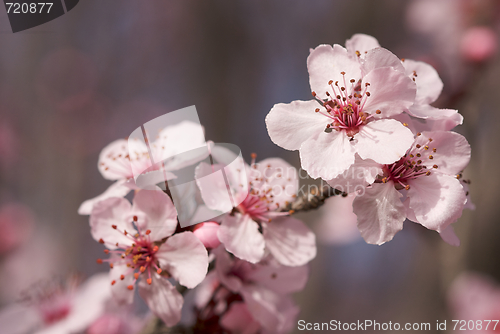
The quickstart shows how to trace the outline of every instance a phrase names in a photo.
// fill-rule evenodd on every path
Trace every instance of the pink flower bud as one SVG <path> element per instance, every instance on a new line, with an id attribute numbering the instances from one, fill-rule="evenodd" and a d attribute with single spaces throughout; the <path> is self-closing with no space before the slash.
<path id="1" fill-rule="evenodd" d="M 219 224 L 215 222 L 205 222 L 197 225 L 193 232 L 199 239 L 203 243 L 206 248 L 216 248 L 220 243 L 217 234 L 219 228 Z"/>
<path id="2" fill-rule="evenodd" d="M 496 52 L 498 45 L 496 33 L 491 28 L 485 27 L 480 27 L 476 26 L 468 29 L 464 34 L 461 40 L 460 49 L 462 57 L 471 62 L 480 62 L 485 61 L 493 56 Z"/>

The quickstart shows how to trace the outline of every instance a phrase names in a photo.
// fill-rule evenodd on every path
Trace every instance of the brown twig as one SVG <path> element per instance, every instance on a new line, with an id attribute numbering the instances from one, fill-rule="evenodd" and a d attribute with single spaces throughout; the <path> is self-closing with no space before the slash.
<path id="1" fill-rule="evenodd" d="M 303 194 L 296 197 L 295 201 L 288 204 L 279 211 L 305 212 L 316 209 L 323 205 L 326 199 L 330 197 L 340 195 L 346 198 L 347 194 L 339 190 L 333 188 L 328 185 L 323 185 L 325 186 L 312 188 L 309 192 Z"/>

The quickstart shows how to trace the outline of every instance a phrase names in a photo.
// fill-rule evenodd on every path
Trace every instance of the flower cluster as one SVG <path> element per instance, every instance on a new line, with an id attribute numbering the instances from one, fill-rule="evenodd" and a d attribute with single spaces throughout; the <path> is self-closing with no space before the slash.
<path id="1" fill-rule="evenodd" d="M 429 65 L 422 62 L 399 58 L 389 51 L 381 47 L 376 39 L 368 35 L 356 34 L 346 42 L 346 48 L 339 45 L 321 45 L 311 51 L 307 61 L 313 98 L 309 101 L 295 101 L 289 104 L 276 104 L 267 116 L 266 121 L 269 134 L 274 143 L 288 150 L 299 150 L 302 168 L 313 178 L 322 178 L 334 188 L 357 195 L 353 202 L 353 208 L 361 234 L 368 243 L 381 244 L 390 240 L 403 226 L 403 222 L 408 219 L 440 233 L 444 240 L 457 246 L 459 242 L 451 226 L 460 216 L 467 202 L 467 190 L 464 183 L 460 181 L 461 173 L 470 160 L 470 147 L 464 137 L 449 130 L 462 123 L 463 118 L 456 110 L 435 108 L 431 105 L 440 95 L 443 85 L 436 71 Z"/>
<path id="2" fill-rule="evenodd" d="M 80 278 L 76 275 L 72 275 L 64 279 L 54 279 L 38 282 L 22 293 L 22 302 L 11 305 L 0 311 L 0 321 L 2 333 L 11 334 L 64 334 L 77 333 L 100 334 L 136 334 L 144 324 L 143 319 L 132 314 L 129 309 L 112 302 L 107 275 L 103 274 L 96 274 L 81 284 Z"/>
<path id="3" fill-rule="evenodd" d="M 148 165 L 150 151 L 133 141 L 133 149 L 130 154 L 130 141 L 120 140 L 112 143 L 102 151 L 98 164 L 102 177 L 116 181 L 104 194 L 83 203 L 78 212 L 90 215 L 90 227 L 93 238 L 104 246 L 107 257 L 96 261 L 101 264 L 106 263 L 110 266 L 109 283 L 111 294 L 118 303 L 128 304 L 132 302 L 136 288 L 152 312 L 170 327 L 179 323 L 184 302 L 183 287 L 191 289 L 203 283 L 197 295 L 206 295 L 206 286 L 213 286 L 215 274 L 220 287 L 208 294 L 209 300 L 225 304 L 212 311 L 212 303 L 199 308 L 195 326 L 220 326 L 233 333 L 232 325 L 242 325 L 238 321 L 231 325 L 235 317 L 245 314 L 256 329 L 273 333 L 288 332 L 298 310 L 288 295 L 303 288 L 307 280 L 308 272 L 307 263 L 316 256 L 316 242 L 314 233 L 301 221 L 290 216 L 294 211 L 283 209 L 297 197 L 298 185 L 297 170 L 279 158 L 269 158 L 257 163 L 253 153 L 251 165 L 240 163 L 222 164 L 229 157 L 234 158 L 227 149 L 208 142 L 209 162 L 203 154 L 191 161 L 196 182 L 195 188 L 183 194 L 185 200 L 196 202 L 195 215 L 201 211 L 216 213 L 217 218 L 195 225 L 182 228 L 168 188 L 141 189 L 136 183 L 134 168 L 157 172 Z M 190 122 L 183 122 L 160 131 L 157 142 L 151 143 L 162 151 L 176 150 L 168 147 L 176 144 L 176 133 L 189 132 Z M 162 161 L 167 182 L 182 175 L 178 159 Z M 225 179 L 212 178 L 213 173 L 225 169 Z M 229 284 L 236 278 L 242 281 L 237 286 Z M 131 203 L 127 198 L 131 190 L 135 190 Z M 207 275 L 210 261 L 215 271 Z M 150 181 L 159 185 L 160 180 L 153 176 Z M 169 138 L 169 143 L 161 142 L 164 137 Z M 199 138 L 199 145 L 204 144 L 204 138 Z M 294 282 L 289 289 L 284 285 Z M 227 293 L 222 296 L 222 285 Z M 155 156 L 157 162 L 164 158 Z M 208 308 L 212 313 L 207 319 Z M 213 324 L 212 315 L 218 320 Z"/>
<path id="4" fill-rule="evenodd" d="M 215 271 L 211 272 L 197 290 L 196 301 L 197 316 L 198 322 L 194 327 L 202 332 L 219 333 L 221 328 L 232 333 L 286 333 L 293 329 L 299 310 L 290 297 L 291 293 L 302 290 L 307 282 L 308 274 L 308 266 L 287 267 L 280 264 L 270 256 L 265 257 L 259 263 L 255 264 L 230 256 L 221 246 L 214 251 L 215 259 Z"/>
<path id="5" fill-rule="evenodd" d="M 198 332 L 259 333 L 283 333 L 291 331 L 299 311 L 289 295 L 304 288 L 308 277 L 308 264 L 316 255 L 316 237 L 307 225 L 292 216 L 304 197 L 299 191 L 299 174 L 289 163 L 277 158 L 267 158 L 257 163 L 255 153 L 249 165 L 226 146 L 218 146 L 194 135 L 190 143 L 182 140 L 196 124 L 187 121 L 162 129 L 151 145 L 129 139 L 115 141 L 103 150 L 97 166 L 104 178 L 116 181 L 101 195 L 83 203 L 78 212 L 90 215 L 90 227 L 93 238 L 104 246 L 108 257 L 96 261 L 110 266 L 109 285 L 115 301 L 130 305 L 137 289 L 151 311 L 169 327 L 179 324 L 184 301 L 183 290 L 196 288 L 195 319 L 191 327 Z M 431 105 L 440 95 L 443 85 L 436 71 L 429 65 L 422 62 L 401 59 L 379 45 L 373 37 L 357 34 L 346 42 L 346 48 L 339 45 L 321 45 L 312 51 L 307 61 L 313 100 L 274 105 L 266 119 L 269 135 L 274 142 L 285 149 L 299 151 L 302 167 L 313 178 L 320 178 L 350 199 L 361 236 L 369 243 L 381 244 L 392 239 L 407 218 L 439 233 L 446 242 L 457 245 L 459 241 L 451 226 L 460 216 L 465 206 L 471 206 L 466 181 L 461 180 L 461 173 L 470 161 L 470 146 L 462 135 L 450 131 L 464 120 L 456 110 L 435 108 Z M 171 157 L 192 147 L 200 147 L 204 153 L 176 159 Z M 145 171 L 148 187 L 138 186 L 137 174 Z M 187 182 L 182 170 L 188 165 L 196 182 Z M 179 208 L 177 196 L 190 203 L 186 212 Z M 184 222 L 201 222 L 197 225 L 184 227 Z M 174 186 L 185 190 L 176 195 Z M 325 200 L 318 197 L 318 207 Z M 132 189 L 135 195 L 127 196 Z"/>

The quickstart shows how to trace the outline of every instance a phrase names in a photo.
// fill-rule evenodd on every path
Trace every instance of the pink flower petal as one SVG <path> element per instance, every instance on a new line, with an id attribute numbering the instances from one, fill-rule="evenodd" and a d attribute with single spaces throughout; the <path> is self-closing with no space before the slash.
<path id="1" fill-rule="evenodd" d="M 251 264 L 250 263 L 237 259 L 232 259 L 227 251 L 226 252 L 222 246 L 213 251 L 216 256 L 216 264 L 215 269 L 218 278 L 223 285 L 231 291 L 236 293 L 240 291 L 243 285 L 242 279 L 235 275 L 234 276 L 234 272 L 235 262 L 239 266 L 244 267 Z M 241 271 L 245 271 L 246 268 L 237 268 Z"/>
<path id="2" fill-rule="evenodd" d="M 116 180 L 133 177 L 132 167 L 130 160 L 128 141 L 124 139 L 120 139 L 111 143 L 102 150 L 99 157 L 98 168 L 104 178 L 110 180 Z M 133 163 L 144 165 L 143 170 L 149 167 L 150 163 L 147 157 L 147 147 L 142 142 L 136 141 L 132 158 L 138 160 Z"/>
<path id="3" fill-rule="evenodd" d="M 200 190 L 203 201 L 209 209 L 224 213 L 230 212 L 233 208 L 231 199 L 232 195 L 228 188 L 224 177 L 221 171 L 222 165 L 212 165 L 202 162 L 196 168 L 195 174 L 196 182 Z"/>
<path id="4" fill-rule="evenodd" d="M 415 99 L 415 104 L 429 104 L 437 100 L 443 89 L 443 84 L 436 70 L 430 65 L 424 62 L 406 59 L 403 63 L 405 69 L 406 75 L 413 79 L 417 86 L 417 91 Z"/>
<path id="5" fill-rule="evenodd" d="M 183 297 L 170 282 L 166 279 L 154 274 L 152 277 L 152 284 L 148 286 L 146 280 L 141 280 L 139 284 L 139 293 L 148 306 L 152 313 L 164 321 L 166 325 L 170 327 L 173 326 L 179 322 L 181 318 L 181 313 L 183 302 Z"/>
<path id="6" fill-rule="evenodd" d="M 346 48 L 349 54 L 353 57 L 358 57 L 355 51 L 358 51 L 361 57 L 365 57 L 365 54 L 372 49 L 380 47 L 380 45 L 375 37 L 369 35 L 363 34 L 355 34 L 349 39 L 345 41 Z"/>
<path id="7" fill-rule="evenodd" d="M 376 118 L 387 118 L 401 113 L 412 105 L 414 102 L 416 91 L 416 86 L 414 82 L 403 73 L 391 67 L 384 67 L 374 69 L 363 78 L 361 86 L 364 88 L 367 83 L 370 83 L 367 90 L 370 94 L 362 110 L 368 112 Z M 380 110 L 381 114 L 376 114 L 376 110 Z"/>
<path id="8" fill-rule="evenodd" d="M 205 278 L 201 284 L 197 286 L 195 290 L 194 303 L 198 309 L 204 308 L 211 300 L 218 287 L 220 286 L 220 282 L 215 271 L 210 271 Z"/>
<path id="9" fill-rule="evenodd" d="M 449 131 L 459 125 L 463 124 L 463 116 L 457 112 L 452 114 L 448 117 L 436 118 L 428 118 L 420 122 L 414 122 L 415 133 L 419 132 L 428 131 Z"/>
<path id="10" fill-rule="evenodd" d="M 361 234 L 367 243 L 380 245 L 392 239 L 396 233 L 402 229 L 406 217 L 405 213 L 405 209 L 401 200 L 402 194 L 395 189 L 392 181 L 385 184 L 381 183 L 377 183 L 366 189 L 365 193 L 357 196 L 353 202 L 353 209 L 358 218 L 358 227 Z"/>
<path id="11" fill-rule="evenodd" d="M 359 190 L 363 190 L 367 185 L 372 184 L 375 180 L 376 176 L 383 173 L 382 168 L 380 164 L 370 159 L 363 160 L 357 153 L 355 159 L 355 163 L 350 166 L 347 170 L 333 179 L 326 182 L 335 189 L 348 193 L 352 193 Z"/>
<path id="12" fill-rule="evenodd" d="M 104 273 L 100 273 L 92 276 L 77 290 L 73 300 L 71 310 L 67 317 L 60 321 L 57 325 L 63 331 L 61 332 L 72 333 L 80 332 L 84 330 L 95 320 L 104 313 L 106 304 L 111 298 L 111 287 L 108 274 Z"/>
<path id="13" fill-rule="evenodd" d="M 408 113 L 412 116 L 419 118 L 444 121 L 451 118 L 456 122 L 458 111 L 453 109 L 442 109 L 436 108 L 426 104 L 415 104 L 408 109 Z"/>
<path id="14" fill-rule="evenodd" d="M 375 69 L 383 67 L 391 67 L 400 72 L 404 73 L 405 71 L 401 61 L 398 57 L 388 50 L 383 48 L 378 47 L 369 51 L 366 53 L 362 68 L 364 73 L 366 74 Z"/>
<path id="15" fill-rule="evenodd" d="M 289 294 L 303 290 L 307 282 L 309 273 L 309 266 L 305 265 L 292 267 L 280 265 L 277 261 L 275 261 L 271 258 L 265 260 L 257 265 L 253 271 L 249 272 L 246 278 L 252 282 L 280 294 Z"/>
<path id="16" fill-rule="evenodd" d="M 434 165 L 438 165 L 437 172 L 452 175 L 456 175 L 463 171 L 470 161 L 471 153 L 471 148 L 465 137 L 457 133 L 448 131 L 435 131 L 431 132 L 422 132 L 421 136 L 417 137 L 415 144 L 419 144 L 422 146 L 428 145 L 429 149 L 421 155 L 426 158 L 432 155 L 433 159 L 423 159 L 423 165 L 427 166 L 427 168 L 432 169 Z M 433 141 L 428 143 L 430 137 Z M 431 151 L 436 147 L 436 152 Z"/>
<path id="17" fill-rule="evenodd" d="M 342 132 L 333 131 L 329 133 L 322 132 L 317 138 L 308 140 L 301 146 L 300 153 L 302 168 L 313 178 L 321 177 L 322 179 L 329 180 L 333 179 L 346 170 L 354 163 L 355 150 L 348 137 Z"/>
<path id="18" fill-rule="evenodd" d="M 272 141 L 279 146 L 288 150 L 298 150 L 307 139 L 315 137 L 320 133 L 324 131 L 328 122 L 328 118 L 314 111 L 321 107 L 316 100 L 310 101 L 294 101 L 289 104 L 276 104 L 271 110 L 266 117 L 266 124 L 269 135 Z"/>
<path id="19" fill-rule="evenodd" d="M 314 233 L 301 221 L 291 217 L 282 217 L 274 219 L 269 223 L 263 223 L 263 234 L 266 242 L 266 246 L 277 261 L 286 266 L 300 266 L 305 264 L 312 260 L 316 255 L 316 243 Z"/>
<path id="20" fill-rule="evenodd" d="M 294 305 L 290 297 L 276 294 L 269 290 L 257 286 L 247 285 L 242 291 L 243 298 L 252 316 L 269 332 L 279 334 L 289 332 L 299 312 L 298 307 Z"/>
<path id="21" fill-rule="evenodd" d="M 171 171 L 179 169 L 191 164 L 196 160 L 200 161 L 208 155 L 208 150 L 197 149 L 206 147 L 204 132 L 203 127 L 199 124 L 189 121 L 182 121 L 180 123 L 166 127 L 159 132 L 158 137 L 151 145 L 152 154 L 153 154 L 155 163 L 165 160 L 166 169 Z M 192 154 L 181 154 L 192 150 Z M 174 157 L 174 159 L 168 159 Z"/>
<path id="22" fill-rule="evenodd" d="M 134 242 L 122 233 L 125 231 L 129 232 L 136 231 L 132 223 L 131 206 L 127 199 L 121 198 L 113 197 L 97 203 L 93 208 L 90 219 L 91 234 L 96 241 L 104 240 L 108 248 L 113 249 L 117 248 L 116 243 L 123 245 L 130 245 Z M 112 227 L 116 225 L 116 229 Z"/>
<path id="23" fill-rule="evenodd" d="M 257 334 L 261 327 L 259 323 L 253 318 L 246 305 L 244 302 L 234 302 L 224 314 L 220 320 L 220 325 L 231 333 L 236 334 Z"/>
<path id="24" fill-rule="evenodd" d="M 127 179 L 121 179 L 112 184 L 108 189 L 100 195 L 91 199 L 84 201 L 80 206 L 77 212 L 81 215 L 90 215 L 95 204 L 106 199 L 113 197 L 123 197 L 127 195 L 131 190 L 130 186 L 125 185 Z"/>
<path id="25" fill-rule="evenodd" d="M 208 255 L 206 249 L 198 238 L 191 232 L 183 232 L 169 237 L 165 243 L 161 245 L 157 254 L 161 268 L 168 271 L 180 284 L 192 289 L 201 282 L 206 276 L 208 267 Z"/>
<path id="26" fill-rule="evenodd" d="M 371 159 L 381 164 L 390 164 L 400 159 L 410 147 L 414 141 L 414 137 L 410 130 L 397 121 L 390 119 L 384 119 L 371 122 L 361 128 L 360 132 L 354 138 L 358 140 L 354 146 L 360 157 L 364 159 Z"/>
<path id="27" fill-rule="evenodd" d="M 460 183 L 454 176 L 442 175 L 436 172 L 432 172 L 429 176 L 423 176 L 409 182 L 410 186 L 408 193 L 410 200 L 409 206 L 414 212 L 418 222 L 427 228 L 441 232 L 449 225 L 457 220 L 461 215 L 466 201 L 466 197 L 463 188 Z"/>
<path id="28" fill-rule="evenodd" d="M 460 246 L 460 240 L 456 234 L 455 235 L 454 229 L 452 225 L 447 226 L 442 232 L 439 233 L 441 237 L 444 241 L 450 245 L 457 247 Z"/>
<path id="29" fill-rule="evenodd" d="M 9 334 L 20 334 L 33 333 L 35 329 L 40 327 L 42 324 L 42 320 L 39 315 L 35 308 L 24 305 L 18 304 L 14 304 L 5 307 L 0 310 L 0 328 L 2 328 L 2 333 Z"/>
<path id="30" fill-rule="evenodd" d="M 219 240 L 224 244 L 226 250 L 230 252 L 239 258 L 254 263 L 260 262 L 264 254 L 265 244 L 264 238 L 260 232 L 258 224 L 247 215 L 235 214 L 234 216 L 226 215 L 223 219 L 220 227 L 218 233 Z"/>
<path id="31" fill-rule="evenodd" d="M 111 270 L 110 268 L 109 279 L 109 283 L 115 282 L 114 284 L 110 284 L 111 292 L 113 297 L 117 303 L 122 304 L 130 304 L 133 302 L 134 292 L 133 290 L 129 290 L 127 287 L 134 284 L 134 278 L 132 274 L 132 270 L 124 264 L 115 264 Z M 124 279 L 122 281 L 121 276 L 124 275 Z M 119 261 L 118 257 L 116 260 Z"/>
<path id="32" fill-rule="evenodd" d="M 463 116 L 456 111 L 448 114 L 446 111 L 444 116 L 441 118 L 423 118 L 412 116 L 406 113 L 404 113 L 391 117 L 394 119 L 402 123 L 407 123 L 409 128 L 415 136 L 418 132 L 431 131 L 447 131 L 451 130 L 458 125 L 463 124 Z M 435 107 L 428 106 L 423 108 L 434 108 Z M 413 105 L 410 109 L 417 107 Z"/>
<path id="33" fill-rule="evenodd" d="M 361 77 L 360 65 L 357 60 L 349 56 L 346 49 L 336 43 L 333 47 L 329 45 L 320 45 L 313 50 L 308 57 L 307 61 L 307 65 L 309 73 L 311 90 L 317 94 L 317 96 L 323 99 L 327 98 L 326 91 L 331 92 L 331 88 L 329 84 L 330 79 L 334 84 L 337 80 L 340 86 L 344 86 L 344 78 L 346 82 L 353 79 L 357 82 Z M 340 73 L 345 72 L 345 77 Z"/>
<path id="34" fill-rule="evenodd" d="M 151 231 L 150 238 L 154 241 L 158 241 L 173 234 L 177 226 L 177 212 L 169 196 L 159 189 L 157 190 L 142 190 L 136 193 L 133 202 L 132 212 L 139 218 L 137 224 L 144 233 L 147 229 Z"/>

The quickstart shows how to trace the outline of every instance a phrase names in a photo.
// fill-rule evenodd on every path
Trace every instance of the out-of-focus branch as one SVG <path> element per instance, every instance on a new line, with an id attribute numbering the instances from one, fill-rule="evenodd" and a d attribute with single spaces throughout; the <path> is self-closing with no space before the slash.
<path id="1" fill-rule="evenodd" d="M 178 325 L 170 328 L 166 327 L 164 323 L 160 319 L 155 317 L 156 318 L 151 319 L 140 333 L 141 334 L 193 334 L 193 331 L 183 326 Z"/>
<path id="2" fill-rule="evenodd" d="M 296 197 L 295 201 L 291 202 L 281 209 L 281 211 L 288 211 L 292 210 L 294 212 L 304 212 L 316 209 L 322 206 L 327 198 L 334 196 L 342 196 L 346 198 L 347 194 L 339 190 L 333 188 L 328 185 L 325 185 L 321 187 L 315 187 L 310 190 L 310 192 L 305 193 Z"/>

